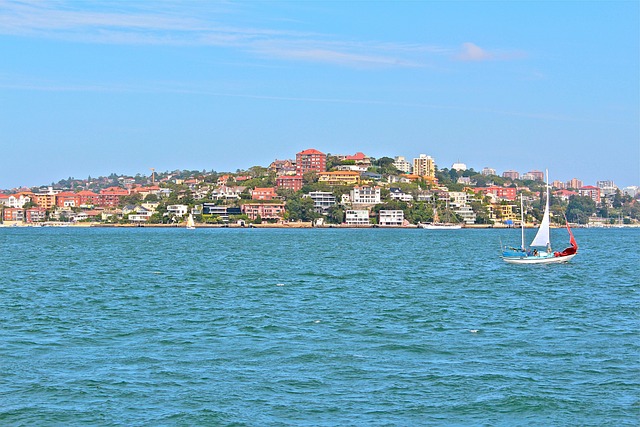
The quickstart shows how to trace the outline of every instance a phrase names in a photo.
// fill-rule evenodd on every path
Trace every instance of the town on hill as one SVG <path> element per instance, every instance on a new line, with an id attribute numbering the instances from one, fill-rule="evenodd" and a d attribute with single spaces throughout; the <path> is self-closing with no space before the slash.
<path id="1" fill-rule="evenodd" d="M 295 154 L 295 158 L 273 161 L 268 167 L 256 166 L 230 173 L 195 171 L 154 172 L 149 176 L 109 176 L 82 180 L 70 178 L 48 186 L 0 192 L 1 225 L 99 224 L 104 225 L 180 225 L 191 215 L 199 225 L 224 226 L 239 224 L 250 226 L 260 224 L 286 225 L 301 222 L 318 226 L 407 227 L 436 222 L 459 224 L 470 227 L 519 226 L 521 221 L 520 197 L 523 201 L 525 223 L 535 225 L 542 216 L 545 173 L 536 170 L 522 173 L 510 170 L 498 175 L 494 169 L 486 167 L 479 172 L 459 162 L 448 168 L 439 168 L 431 156 L 421 154 L 410 161 L 403 156 L 372 158 L 359 151 L 351 156 L 326 154 L 314 149 L 307 149 Z M 640 223 L 640 192 L 638 187 L 617 188 L 613 181 L 599 181 L 594 185 L 586 185 L 577 178 L 565 183 L 557 181 L 552 182 L 551 204 L 552 222 L 564 223 L 564 214 L 571 223 L 587 226 L 608 226 Z"/>

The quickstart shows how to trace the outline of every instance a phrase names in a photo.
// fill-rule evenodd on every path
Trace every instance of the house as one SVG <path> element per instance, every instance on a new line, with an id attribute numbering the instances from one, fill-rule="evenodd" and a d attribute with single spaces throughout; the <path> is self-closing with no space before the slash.
<path id="1" fill-rule="evenodd" d="M 78 193 L 68 192 L 70 191 L 65 191 L 56 195 L 56 207 L 79 207 L 81 204 L 81 199 Z"/>
<path id="2" fill-rule="evenodd" d="M 296 175 L 296 166 L 292 160 L 276 160 L 270 164 L 268 168 L 270 172 L 275 172 L 276 176 L 289 175 Z"/>
<path id="3" fill-rule="evenodd" d="M 188 206 L 183 204 L 177 204 L 175 205 L 168 205 L 167 208 L 167 212 L 168 214 L 172 214 L 178 217 L 182 217 L 188 213 Z"/>
<path id="4" fill-rule="evenodd" d="M 470 202 L 474 200 L 474 195 L 466 192 L 459 192 L 450 191 L 448 194 L 450 201 L 450 205 L 455 213 L 463 219 L 466 224 L 474 224 L 476 220 L 476 215 L 471 206 L 470 207 Z"/>
<path id="5" fill-rule="evenodd" d="M 140 223 L 147 222 L 153 214 L 154 212 L 153 210 L 146 208 L 142 206 L 137 206 L 131 210 L 128 214 L 128 218 L 130 222 L 136 223 Z M 125 213 L 124 208 L 122 213 Z"/>
<path id="6" fill-rule="evenodd" d="M 262 219 L 271 220 L 282 220 L 285 212 L 285 203 L 247 203 L 241 206 L 242 212 L 247 215 L 250 220 L 255 220 L 259 215 Z"/>
<path id="7" fill-rule="evenodd" d="M 562 189 L 554 192 L 553 195 L 558 198 L 564 201 L 568 201 L 572 196 L 576 196 L 580 194 L 578 193 L 573 191 L 567 190 Z"/>
<path id="8" fill-rule="evenodd" d="M 43 207 L 34 207 L 25 210 L 25 219 L 27 223 L 42 222 L 46 220 L 46 209 Z"/>
<path id="9" fill-rule="evenodd" d="M 275 188 L 272 187 L 264 188 L 257 187 L 251 190 L 251 194 L 252 200 L 271 200 L 278 197 L 275 191 Z"/>
<path id="10" fill-rule="evenodd" d="M 517 211 L 517 206 L 514 204 L 505 204 L 493 203 L 490 205 L 491 217 L 493 219 L 499 219 L 503 222 L 510 221 L 508 220 L 515 221 L 521 219 Z"/>
<path id="11" fill-rule="evenodd" d="M 404 212 L 401 210 L 380 210 L 379 213 L 379 222 L 378 220 L 380 226 L 402 226 L 404 222 Z"/>
<path id="12" fill-rule="evenodd" d="M 296 154 L 296 175 L 302 175 L 307 172 L 313 171 L 318 172 L 326 172 L 326 154 L 314 149 L 307 149 Z"/>
<path id="13" fill-rule="evenodd" d="M 302 188 L 303 184 L 303 177 L 300 175 L 283 175 L 276 178 L 276 188 L 280 189 L 280 188 L 293 190 L 294 191 L 298 191 Z"/>
<path id="14" fill-rule="evenodd" d="M 309 197 L 313 200 L 315 210 L 319 213 L 326 213 L 328 209 L 336 204 L 336 197 L 331 192 L 315 191 L 304 196 Z"/>
<path id="15" fill-rule="evenodd" d="M 9 196 L 5 205 L 9 207 L 16 208 L 23 208 L 25 204 L 26 204 L 32 201 L 33 193 L 29 192 L 20 192 L 22 193 L 17 193 Z"/>
<path id="16" fill-rule="evenodd" d="M 353 204 L 377 204 L 381 202 L 380 195 L 380 187 L 376 186 L 375 187 L 365 186 L 355 186 L 350 192 L 350 199 Z"/>
<path id="17" fill-rule="evenodd" d="M 360 173 L 353 171 L 334 171 L 332 172 L 323 172 L 318 174 L 318 181 L 330 185 L 354 185 L 360 183 Z"/>
<path id="18" fill-rule="evenodd" d="M 352 226 L 370 226 L 369 217 L 369 210 L 346 210 L 345 215 L 345 224 Z"/>
<path id="19" fill-rule="evenodd" d="M 371 166 L 371 159 L 362 152 L 358 152 L 353 155 L 337 155 L 338 160 L 343 161 L 348 161 L 353 162 L 354 165 L 363 165 L 367 167 Z"/>
<path id="20" fill-rule="evenodd" d="M 219 200 L 226 199 L 224 200 L 233 199 L 240 199 L 240 194 L 247 188 L 243 186 L 236 186 L 230 187 L 225 185 L 215 189 L 211 193 L 211 198 L 215 200 Z"/>
<path id="21" fill-rule="evenodd" d="M 398 200 L 406 202 L 410 202 L 414 199 L 412 195 L 410 194 L 404 193 L 400 188 L 394 187 L 389 188 L 390 194 L 390 198 L 394 200 Z"/>

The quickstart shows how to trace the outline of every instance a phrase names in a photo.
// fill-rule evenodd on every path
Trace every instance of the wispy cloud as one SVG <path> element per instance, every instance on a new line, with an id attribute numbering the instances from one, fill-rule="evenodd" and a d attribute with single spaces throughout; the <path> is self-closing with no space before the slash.
<path id="1" fill-rule="evenodd" d="M 523 52 L 510 51 L 512 52 L 492 50 L 488 50 L 470 42 L 465 42 L 455 56 L 455 59 L 462 61 L 478 62 L 500 60 L 508 60 L 521 58 L 525 56 Z"/>
<path id="2" fill-rule="evenodd" d="M 189 3 L 187 8 L 184 3 L 152 2 L 153 8 L 148 2 L 118 3 L 49 1 L 51 2 L 0 0 L 0 34 L 63 40 L 86 43 L 208 46 L 239 50 L 258 57 L 362 67 L 429 67 L 440 58 L 451 57 L 453 50 L 446 47 L 417 44 L 370 41 L 348 41 L 336 39 L 333 35 L 226 24 L 237 14 L 233 4 L 221 3 Z M 468 42 L 456 59 L 478 61 L 492 59 L 496 56 Z"/>

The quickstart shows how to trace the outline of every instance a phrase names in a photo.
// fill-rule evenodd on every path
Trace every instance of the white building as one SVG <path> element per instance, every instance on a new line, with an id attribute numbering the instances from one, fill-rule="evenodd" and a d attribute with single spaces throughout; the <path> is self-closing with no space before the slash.
<path id="1" fill-rule="evenodd" d="M 473 211 L 469 203 L 475 198 L 475 195 L 464 192 L 454 192 L 449 192 L 450 201 L 450 205 L 453 211 L 458 215 L 463 218 L 463 221 L 467 224 L 474 224 L 476 220 L 476 215 Z"/>
<path id="2" fill-rule="evenodd" d="M 353 204 L 377 204 L 381 202 L 380 187 L 376 186 L 375 187 L 365 186 L 355 186 L 350 192 L 350 199 Z"/>
<path id="3" fill-rule="evenodd" d="M 606 180 L 604 181 L 597 181 L 596 187 L 597 186 L 601 191 L 601 196 L 606 197 L 614 195 L 618 189 L 614 182 L 615 181 Z"/>
<path id="4" fill-rule="evenodd" d="M 451 168 L 457 171 L 463 171 L 467 170 L 467 165 L 463 163 L 459 162 L 456 162 L 455 164 L 454 162 Z"/>
<path id="5" fill-rule="evenodd" d="M 347 210 L 345 213 L 345 225 L 364 226 L 370 224 L 369 219 L 369 210 Z"/>
<path id="6" fill-rule="evenodd" d="M 405 202 L 409 202 L 413 200 L 413 196 L 410 194 L 405 193 L 399 188 L 398 188 L 393 187 L 389 189 L 390 193 L 390 198 L 396 200 L 404 201 Z"/>
<path id="7" fill-rule="evenodd" d="M 411 163 L 406 160 L 405 157 L 401 156 L 395 156 L 393 165 L 399 170 L 406 173 L 411 173 L 412 168 Z"/>
<path id="8" fill-rule="evenodd" d="M 380 210 L 379 215 L 379 226 L 402 226 L 404 221 L 404 212 L 401 210 Z"/>
<path id="9" fill-rule="evenodd" d="M 325 213 L 328 209 L 336 204 L 336 197 L 331 192 L 315 191 L 316 192 L 311 192 L 304 197 L 309 197 L 313 200 L 316 211 L 320 213 Z"/>
<path id="10" fill-rule="evenodd" d="M 189 206 L 180 204 L 181 205 L 168 205 L 167 208 L 167 213 L 180 217 L 184 216 L 188 211 L 188 207 Z"/>

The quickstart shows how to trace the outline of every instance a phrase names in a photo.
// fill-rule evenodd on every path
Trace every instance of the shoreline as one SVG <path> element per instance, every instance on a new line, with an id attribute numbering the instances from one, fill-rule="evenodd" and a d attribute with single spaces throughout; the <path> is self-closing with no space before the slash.
<path id="1" fill-rule="evenodd" d="M 419 229 L 417 225 L 399 226 L 381 226 L 376 224 L 364 225 L 326 224 L 319 226 L 315 226 L 310 222 L 293 222 L 289 223 L 282 223 L 272 224 L 268 223 L 243 225 L 233 224 L 196 224 L 194 228 L 199 229 L 235 228 L 236 229 L 248 228 L 265 229 L 309 229 L 313 228 L 318 229 Z M 91 223 L 31 223 L 11 222 L 7 221 L 0 224 L 0 228 L 65 228 L 69 227 L 76 228 L 156 228 L 183 229 L 187 227 L 183 224 L 113 224 Z M 474 224 L 470 225 L 464 225 L 460 230 L 469 229 L 519 229 L 519 227 L 515 227 L 502 224 Z M 571 228 L 609 229 L 614 228 L 640 228 L 640 224 L 626 224 L 622 225 L 596 226 L 595 227 L 583 226 L 571 226 Z M 524 229 L 537 229 L 539 226 L 527 225 Z M 565 228 L 564 224 L 561 226 L 551 226 L 551 228 Z"/>

